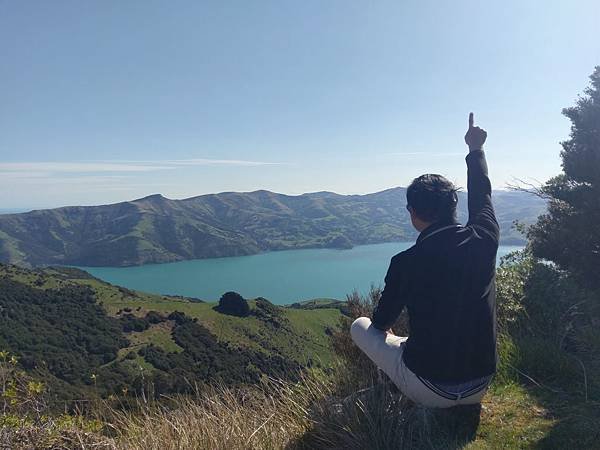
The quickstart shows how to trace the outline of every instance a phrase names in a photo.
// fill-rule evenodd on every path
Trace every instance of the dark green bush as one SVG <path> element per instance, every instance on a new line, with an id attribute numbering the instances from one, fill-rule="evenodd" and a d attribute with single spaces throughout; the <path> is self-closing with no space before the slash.
<path id="1" fill-rule="evenodd" d="M 250 309 L 247 301 L 239 294 L 235 292 L 227 292 L 220 298 L 217 310 L 222 313 L 241 317 L 245 317 L 249 315 Z"/>

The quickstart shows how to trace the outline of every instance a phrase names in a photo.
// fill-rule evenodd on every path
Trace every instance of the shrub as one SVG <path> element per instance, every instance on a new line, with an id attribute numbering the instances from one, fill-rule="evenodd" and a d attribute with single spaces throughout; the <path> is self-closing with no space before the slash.
<path id="1" fill-rule="evenodd" d="M 38 420 L 42 412 L 46 407 L 44 396 L 46 388 L 43 383 L 32 378 L 19 368 L 18 363 L 18 358 L 7 351 L 0 351 L 0 406 L 3 419 L 6 419 L 6 415 L 17 414 L 22 418 Z"/>
<path id="2" fill-rule="evenodd" d="M 138 317 L 132 314 L 126 314 L 119 319 L 121 323 L 123 332 L 141 332 L 146 330 L 149 328 L 150 322 L 145 318 Z"/>
<path id="3" fill-rule="evenodd" d="M 553 265 L 534 258 L 527 250 L 509 255 L 503 261 L 497 273 L 497 301 L 499 328 L 499 351 L 500 355 L 499 380 L 505 382 L 510 378 L 518 382 L 522 376 L 525 383 L 533 380 L 555 390 L 566 391 L 589 398 L 600 393 L 600 338 L 598 302 L 585 290 L 580 288 L 572 276 Z"/>
<path id="4" fill-rule="evenodd" d="M 276 329 L 289 325 L 289 320 L 281 314 L 281 308 L 274 305 L 265 298 L 260 297 L 255 300 L 255 309 L 250 313 L 253 315 L 264 322 L 264 323 L 269 325 Z"/>
<path id="5" fill-rule="evenodd" d="M 227 292 L 220 298 L 217 310 L 222 313 L 236 316 L 241 317 L 245 317 L 249 315 L 250 311 L 249 305 L 245 299 L 239 294 L 235 292 Z"/>
<path id="6" fill-rule="evenodd" d="M 157 324 L 165 321 L 166 319 L 164 316 L 159 313 L 155 311 L 149 311 L 146 315 L 145 319 L 151 324 Z"/>

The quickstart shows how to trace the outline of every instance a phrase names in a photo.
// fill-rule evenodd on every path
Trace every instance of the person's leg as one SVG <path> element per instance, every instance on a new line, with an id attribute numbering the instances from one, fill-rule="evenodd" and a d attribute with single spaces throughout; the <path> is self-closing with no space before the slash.
<path id="1" fill-rule="evenodd" d="M 457 403 L 461 405 L 474 405 L 481 404 L 483 398 L 487 392 L 489 385 L 484 388 L 476 393 L 460 399 Z"/>
<path id="2" fill-rule="evenodd" d="M 403 390 L 403 380 L 400 379 L 400 367 L 402 359 L 403 343 L 408 339 L 405 337 L 394 336 L 376 328 L 372 324 L 370 319 L 366 317 L 362 317 L 355 320 L 351 326 L 351 335 L 353 340 L 356 344 L 380 369 L 384 371 L 401 390 Z"/>
<path id="3" fill-rule="evenodd" d="M 402 362 L 399 369 L 401 377 L 404 381 L 405 385 L 403 392 L 412 400 L 416 403 L 429 408 L 449 408 L 457 405 L 456 400 L 448 399 L 439 395 L 426 385 L 424 381 L 415 374 Z"/>
<path id="4" fill-rule="evenodd" d="M 355 320 L 351 327 L 351 336 L 356 344 L 380 369 L 384 371 L 404 394 L 416 403 L 429 407 L 447 408 L 458 404 L 439 396 L 426 387 L 421 380 L 405 366 L 402 360 L 403 345 L 408 338 L 395 336 L 373 327 L 370 318 L 362 317 Z"/>
<path id="5" fill-rule="evenodd" d="M 471 394 L 467 391 L 467 397 L 463 398 L 456 398 L 456 394 L 450 394 L 446 393 L 442 395 L 439 394 L 440 388 L 433 385 L 428 381 L 415 375 L 403 362 L 400 368 L 401 376 L 406 385 L 406 394 L 414 401 L 427 407 L 440 408 L 448 408 L 461 405 L 474 405 L 480 403 L 482 398 L 487 390 L 487 386 Z M 448 398 L 449 395 L 454 398 Z"/>
<path id="6" fill-rule="evenodd" d="M 464 399 L 453 400 L 440 396 L 429 387 L 415 374 L 406 367 L 402 361 L 403 345 L 408 338 L 396 336 L 387 333 L 374 327 L 368 317 L 362 317 L 355 320 L 351 326 L 351 335 L 354 342 L 379 368 L 385 372 L 402 392 L 413 401 L 426 407 L 439 408 L 447 408 L 459 405 L 466 405 L 480 402 L 486 389 Z"/>

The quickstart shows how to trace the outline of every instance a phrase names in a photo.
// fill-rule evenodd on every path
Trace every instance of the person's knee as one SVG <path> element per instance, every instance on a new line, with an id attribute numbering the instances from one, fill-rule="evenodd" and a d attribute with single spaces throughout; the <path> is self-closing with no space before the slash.
<path id="1" fill-rule="evenodd" d="M 357 342 L 361 335 L 365 333 L 371 324 L 371 320 L 367 317 L 359 317 L 351 324 L 350 330 L 351 336 L 354 342 Z"/>

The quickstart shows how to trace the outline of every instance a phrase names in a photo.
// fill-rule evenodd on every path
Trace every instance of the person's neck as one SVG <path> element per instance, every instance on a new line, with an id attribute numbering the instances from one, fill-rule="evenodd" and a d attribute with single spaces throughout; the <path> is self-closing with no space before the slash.
<path id="1" fill-rule="evenodd" d="M 417 228 L 417 231 L 421 233 L 427 229 L 431 226 L 437 222 L 421 222 Z"/>
<path id="2" fill-rule="evenodd" d="M 456 224 L 458 223 L 456 219 L 454 218 L 447 218 L 449 219 L 444 219 L 432 222 L 428 222 L 426 227 L 420 230 L 418 229 L 420 233 L 420 237 L 425 235 L 431 231 L 433 231 L 444 226 Z"/>

